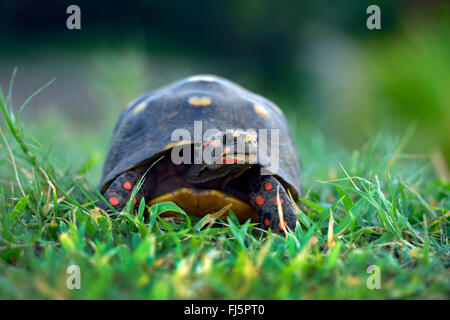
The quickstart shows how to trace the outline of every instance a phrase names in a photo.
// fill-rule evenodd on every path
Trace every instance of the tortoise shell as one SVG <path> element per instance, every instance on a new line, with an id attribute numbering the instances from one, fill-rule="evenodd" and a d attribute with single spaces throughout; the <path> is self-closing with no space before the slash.
<path id="1" fill-rule="evenodd" d="M 266 165 L 271 161 L 264 157 L 258 158 L 258 164 L 272 171 L 289 190 L 294 198 L 300 194 L 300 168 L 297 154 L 287 121 L 281 110 L 273 103 L 260 95 L 253 93 L 234 83 L 221 77 L 210 75 L 199 75 L 189 77 L 144 94 L 132 101 L 126 109 L 122 112 L 116 125 L 103 168 L 100 188 L 103 192 L 116 177 L 126 171 L 147 162 L 155 160 L 162 153 L 173 148 L 177 143 L 171 140 L 173 131 L 180 128 L 187 129 L 194 138 L 194 121 L 202 121 L 202 133 L 211 128 L 222 130 L 233 129 L 255 130 L 266 129 L 278 129 L 279 135 L 278 143 L 268 140 L 267 150 L 271 150 L 272 146 L 278 147 L 279 153 L 278 167 L 276 172 Z M 194 141 L 184 141 L 189 144 Z"/>

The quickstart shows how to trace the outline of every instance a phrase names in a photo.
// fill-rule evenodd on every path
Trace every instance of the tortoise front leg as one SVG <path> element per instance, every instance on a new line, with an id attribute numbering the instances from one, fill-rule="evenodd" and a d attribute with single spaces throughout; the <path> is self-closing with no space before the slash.
<path id="1" fill-rule="evenodd" d="M 126 204 L 131 198 L 134 189 L 142 177 L 146 172 L 147 166 L 141 166 L 125 172 L 118 176 L 110 185 L 103 195 L 104 197 L 115 210 L 122 211 Z M 150 180 L 151 180 L 150 171 L 145 176 L 141 187 L 134 198 L 134 205 L 138 204 L 143 196 L 149 200 L 149 193 L 151 185 Z M 103 201 L 97 207 L 106 211 L 110 209 Z"/>
<path id="2" fill-rule="evenodd" d="M 254 209 L 260 218 L 261 225 L 265 229 L 271 228 L 275 233 L 284 233 L 280 220 L 278 207 L 277 188 L 279 192 L 279 200 L 281 204 L 284 223 L 285 230 L 295 230 L 298 219 L 296 215 L 296 210 L 286 190 L 277 178 L 271 175 L 255 175 L 251 181 L 249 186 L 250 204 Z"/>

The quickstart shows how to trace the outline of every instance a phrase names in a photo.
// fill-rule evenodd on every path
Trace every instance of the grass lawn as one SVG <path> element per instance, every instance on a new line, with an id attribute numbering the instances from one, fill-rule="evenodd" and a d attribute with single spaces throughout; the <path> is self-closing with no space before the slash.
<path id="1" fill-rule="evenodd" d="M 231 213 L 230 217 L 194 219 L 181 212 L 180 219 L 163 219 L 159 215 L 175 204 L 165 203 L 151 207 L 149 216 L 144 216 L 144 203 L 140 204 L 137 216 L 128 207 L 116 221 L 94 210 L 100 196 L 96 188 L 98 182 L 91 179 L 88 173 L 96 159 L 66 147 L 65 156 L 54 156 L 47 142 L 36 138 L 20 118 L 20 111 L 12 112 L 8 93 L 0 97 L 3 119 L 0 125 L 0 298 L 5 299 L 240 299 L 448 299 L 450 288 L 448 225 L 450 213 L 450 185 L 440 177 L 438 162 L 428 155 L 409 154 L 404 151 L 412 136 L 408 130 L 404 136 L 395 137 L 386 132 L 375 135 L 359 150 L 347 151 L 341 146 L 331 143 L 316 129 L 294 130 L 302 164 L 304 193 L 298 201 L 300 226 L 285 237 L 266 232 L 248 222 L 241 225 Z M 72 290 L 67 287 L 73 264 L 79 267 L 81 288 Z M 60 130 L 50 134 L 58 139 Z"/>

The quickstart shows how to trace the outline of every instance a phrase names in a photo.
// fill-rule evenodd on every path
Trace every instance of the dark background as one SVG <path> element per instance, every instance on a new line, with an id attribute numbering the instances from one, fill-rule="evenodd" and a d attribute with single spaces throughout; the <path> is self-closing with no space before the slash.
<path id="1" fill-rule="evenodd" d="M 450 159 L 449 127 L 450 111 L 450 49 L 449 6 L 444 1 L 152 1 L 12 1 L 0 3 L 0 84 L 5 93 L 14 67 L 19 67 L 12 96 L 16 108 L 35 90 L 54 77 L 56 82 L 35 98 L 26 113 L 25 122 L 37 136 L 54 142 L 58 131 L 58 143 L 81 149 L 80 153 L 97 154 L 102 160 L 117 116 L 128 102 L 141 93 L 186 76 L 201 73 L 219 74 L 271 99 L 287 114 L 295 135 L 305 130 L 318 130 L 338 148 L 358 148 L 379 132 L 388 132 L 399 138 L 412 132 L 412 141 L 407 150 L 413 154 L 431 154 Z M 381 7 L 381 30 L 367 30 L 366 25 L 366 7 L 375 3 Z M 81 9 L 81 30 L 67 30 L 66 25 L 66 7 L 76 3 Z"/>

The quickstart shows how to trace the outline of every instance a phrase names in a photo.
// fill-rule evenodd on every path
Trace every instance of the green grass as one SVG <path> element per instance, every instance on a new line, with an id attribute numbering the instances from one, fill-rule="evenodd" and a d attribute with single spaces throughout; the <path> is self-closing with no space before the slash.
<path id="1" fill-rule="evenodd" d="M 412 135 L 397 138 L 385 133 L 376 134 L 361 149 L 350 152 L 328 140 L 317 129 L 293 124 L 303 169 L 304 196 L 298 201 L 300 226 L 286 237 L 268 233 L 249 223 L 240 224 L 232 214 L 229 218 L 219 218 L 214 226 L 208 221 L 191 218 L 182 213 L 179 220 L 162 219 L 159 215 L 173 205 L 169 203 L 150 208 L 150 217 L 143 217 L 143 203 L 135 217 L 128 208 L 116 221 L 93 210 L 100 198 L 95 181 L 90 178 L 92 168 L 101 164 L 102 158 L 65 148 L 66 157 L 61 156 L 61 150 L 52 151 L 48 140 L 39 142 L 22 123 L 18 113 L 13 113 L 9 95 L 0 96 L 0 106 L 4 119 L 0 126 L 0 299 L 36 298 L 51 299 L 211 299 L 386 299 L 448 299 L 450 284 L 448 234 L 450 185 L 439 178 L 428 155 L 411 155 L 403 152 Z M 81 290 L 70 290 L 66 287 L 67 269 L 70 264 L 79 265 L 81 272 Z M 370 290 L 367 286 L 370 265 L 378 266 L 381 273 L 381 288 Z M 49 122 L 50 129 L 55 124 L 54 137 L 59 138 L 58 124 Z"/>

